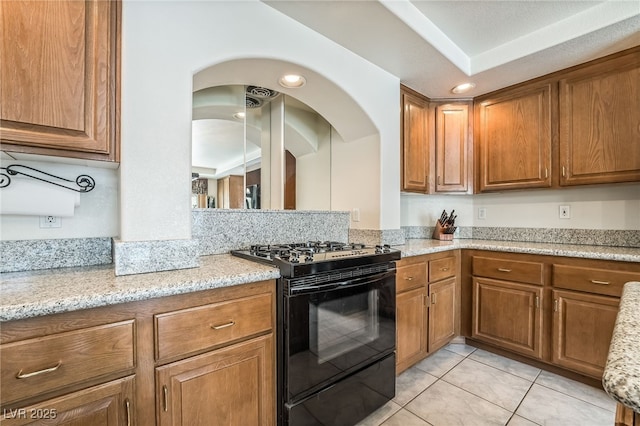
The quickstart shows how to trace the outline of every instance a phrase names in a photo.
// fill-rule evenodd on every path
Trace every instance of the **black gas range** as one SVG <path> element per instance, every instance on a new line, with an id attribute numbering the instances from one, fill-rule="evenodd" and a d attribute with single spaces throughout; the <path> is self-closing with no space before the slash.
<path id="1" fill-rule="evenodd" d="M 333 426 L 347 426 L 355 424 L 395 397 L 395 351 L 396 335 L 395 262 L 401 258 L 400 251 L 387 245 L 369 247 L 362 244 L 350 244 L 328 241 L 310 241 L 305 243 L 260 245 L 252 245 L 249 249 L 232 251 L 233 255 L 279 267 L 282 276 L 277 282 L 277 424 L 284 426 L 314 425 Z"/>
<path id="2" fill-rule="evenodd" d="M 233 255 L 279 267 L 282 277 L 293 278 L 343 269 L 354 268 L 379 263 L 394 261 L 400 259 L 400 251 L 392 248 L 388 245 L 367 246 L 363 244 L 328 241 L 309 241 L 302 243 L 261 245 L 251 245 L 249 249 L 231 251 Z"/>

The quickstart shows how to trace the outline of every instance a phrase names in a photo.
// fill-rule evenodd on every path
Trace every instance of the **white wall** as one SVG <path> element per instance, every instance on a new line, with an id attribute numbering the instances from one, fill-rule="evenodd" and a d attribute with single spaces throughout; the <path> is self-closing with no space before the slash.
<path id="1" fill-rule="evenodd" d="M 393 180 L 399 179 L 399 122 L 398 117 L 399 79 L 260 2 L 192 2 L 178 1 L 146 2 L 124 1 L 123 6 L 122 98 L 121 211 L 121 239 L 125 241 L 190 238 L 190 172 L 191 94 L 193 74 L 214 64 L 239 58 L 277 58 L 313 70 L 349 94 L 361 107 L 377 127 L 379 134 L 366 139 L 378 152 L 378 161 L 371 165 L 371 187 L 375 198 L 399 199 L 399 184 L 387 194 L 381 195 L 380 175 L 388 176 Z M 398 204 L 377 203 L 384 211 L 371 213 L 371 228 L 400 228 Z M 324 116 L 330 99 L 302 100 Z M 351 198 L 362 197 L 363 203 L 368 201 L 371 195 L 356 191 L 350 193 Z M 381 145 L 388 153 L 389 161 L 381 165 L 380 160 Z M 359 154 L 350 161 L 360 161 Z"/>
<path id="2" fill-rule="evenodd" d="M 3 168 L 10 164 L 19 164 L 33 167 L 51 174 L 73 180 L 81 174 L 87 174 L 94 178 L 96 186 L 92 191 L 80 194 L 80 205 L 74 209 L 74 217 L 61 217 L 61 228 L 39 228 L 39 216 L 5 215 L 0 215 L 0 240 L 9 240 L 53 239 L 68 238 L 111 237 L 118 235 L 118 170 L 90 166 L 79 160 L 74 164 L 63 164 L 59 162 L 43 161 L 44 157 L 40 157 L 39 161 L 11 160 L 2 160 Z"/>
<path id="3" fill-rule="evenodd" d="M 382 197 L 377 189 L 380 181 L 380 162 L 381 150 L 376 137 L 363 138 L 357 141 L 346 143 L 334 132 L 332 136 L 332 165 L 331 202 L 332 210 L 339 211 L 351 211 L 356 207 L 360 212 L 360 221 L 356 222 L 352 219 L 349 226 L 354 229 L 399 229 L 399 224 L 393 228 L 378 227 L 381 223 L 380 217 L 381 213 L 380 208 Z M 398 204 L 389 206 L 396 211 L 399 219 L 399 213 Z"/>
<path id="4" fill-rule="evenodd" d="M 626 184 L 582 187 L 548 190 L 532 190 L 468 196 L 427 196 L 402 194 L 402 226 L 432 226 L 444 208 L 448 211 L 455 207 L 458 217 L 457 223 L 461 226 L 549 228 L 594 229 L 640 230 L 640 184 Z M 559 205 L 571 206 L 571 219 L 559 219 Z M 478 208 L 486 208 L 486 220 L 478 219 Z"/>

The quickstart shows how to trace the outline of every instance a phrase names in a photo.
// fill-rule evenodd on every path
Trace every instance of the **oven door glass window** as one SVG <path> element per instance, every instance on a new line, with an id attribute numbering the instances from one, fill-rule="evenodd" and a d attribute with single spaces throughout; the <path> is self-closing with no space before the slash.
<path id="1" fill-rule="evenodd" d="M 360 286 L 357 281 L 331 290 L 313 292 L 289 297 L 286 339 L 287 387 L 289 400 L 303 397 L 327 383 L 352 372 L 392 352 L 395 348 L 395 279 L 393 274 L 386 274 L 376 279 L 364 279 Z"/>

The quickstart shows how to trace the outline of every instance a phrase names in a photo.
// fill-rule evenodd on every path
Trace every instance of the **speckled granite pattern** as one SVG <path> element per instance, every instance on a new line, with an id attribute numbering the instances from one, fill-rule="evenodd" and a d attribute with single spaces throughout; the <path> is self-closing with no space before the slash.
<path id="1" fill-rule="evenodd" d="M 167 296 L 278 278 L 280 272 L 275 268 L 226 254 L 200 257 L 200 268 L 169 271 L 138 275 L 115 276 L 113 266 L 99 266 L 10 273 L 0 274 L 0 321 L 6 321 L 78 310 L 114 304 Z"/>
<path id="2" fill-rule="evenodd" d="M 491 227 L 460 227 L 459 231 L 455 237 L 458 238 L 505 241 L 514 241 L 563 244 L 597 245 L 617 247 L 640 247 L 640 230 L 604 230 L 582 229 L 540 228 L 513 228 Z M 408 226 L 403 228 L 407 239 L 417 239 L 430 238 L 434 227 Z"/>
<path id="3" fill-rule="evenodd" d="M 10 272 L 67 267 L 112 264 L 112 251 L 111 238 L 78 238 L 74 239 L 21 240 L 0 242 L 0 272 Z"/>
<path id="4" fill-rule="evenodd" d="M 596 245 L 619 247 L 640 247 L 640 231 L 636 230 L 604 230 L 582 229 L 540 228 L 499 228 L 473 227 L 472 236 L 475 239 L 533 242 L 567 244 Z"/>
<path id="5" fill-rule="evenodd" d="M 603 376 L 603 386 L 605 390 L 611 397 L 640 414 L 640 282 L 630 282 L 625 284 L 613 333 L 606 365 Z"/>
<path id="6" fill-rule="evenodd" d="M 441 241 L 430 239 L 409 239 L 405 244 L 395 247 L 401 250 L 402 257 L 406 257 L 458 249 L 471 249 L 533 254 L 609 260 L 633 262 L 640 262 L 640 248 L 617 247 L 538 243 L 468 239 L 455 239 L 451 241 Z"/>
<path id="7" fill-rule="evenodd" d="M 277 278 L 280 272 L 275 268 L 226 254 L 200 257 L 200 268 L 177 270 L 130 276 L 115 276 L 113 266 L 54 269 L 0 274 L 0 321 L 4 321 L 88 308 L 189 292 L 225 286 Z M 481 249 L 510 252 L 640 262 L 640 249 L 634 248 L 507 242 L 475 240 L 456 240 L 449 242 L 428 239 L 420 240 L 415 239 L 394 247 L 401 250 L 403 257 L 460 249 Z"/>
<path id="8" fill-rule="evenodd" d="M 247 248 L 252 244 L 268 244 L 307 241 L 311 240 L 348 242 L 350 217 L 349 212 L 303 211 L 248 210 L 194 209 L 192 215 L 192 236 L 198 243 L 199 255 L 226 253 L 233 249 Z"/>
<path id="9" fill-rule="evenodd" d="M 405 240 L 405 232 L 401 229 L 378 230 L 370 229 L 355 229 L 349 229 L 349 242 L 354 243 L 361 243 L 367 245 L 379 245 L 383 244 L 396 245 L 404 244 Z"/>
<path id="10" fill-rule="evenodd" d="M 113 240 L 115 271 L 115 275 L 125 275 L 191 268 L 195 268 L 199 266 L 198 248 L 197 241 L 193 240 L 130 241 L 125 242 L 115 239 Z"/>

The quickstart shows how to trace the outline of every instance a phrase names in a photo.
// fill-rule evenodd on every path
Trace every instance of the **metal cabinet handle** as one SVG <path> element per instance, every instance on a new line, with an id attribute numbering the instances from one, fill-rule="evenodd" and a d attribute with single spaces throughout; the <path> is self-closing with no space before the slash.
<path id="1" fill-rule="evenodd" d="M 166 385 L 163 385 L 163 408 L 164 412 L 167 412 L 168 410 L 168 390 Z"/>
<path id="2" fill-rule="evenodd" d="M 562 166 L 562 176 L 565 177 L 566 175 L 566 170 L 565 166 Z"/>
<path id="3" fill-rule="evenodd" d="M 443 268 L 441 268 L 441 271 L 447 271 L 450 269 L 446 267 Z"/>
<path id="4" fill-rule="evenodd" d="M 16 374 L 16 378 L 19 379 L 23 379 L 39 375 L 48 373 L 53 372 L 59 369 L 59 368 L 62 364 L 62 361 L 59 361 L 55 366 L 41 370 L 29 373 L 23 373 L 22 369 Z"/>
<path id="5" fill-rule="evenodd" d="M 229 327 L 235 325 L 235 321 L 232 320 L 227 323 L 219 325 L 212 325 L 211 328 L 215 330 L 217 330 Z"/>
<path id="6" fill-rule="evenodd" d="M 558 312 L 558 300 L 556 299 L 554 299 L 554 312 Z"/>
<path id="7" fill-rule="evenodd" d="M 414 280 L 413 279 L 413 277 L 411 276 L 407 277 L 405 277 L 405 280 L 410 281 Z"/>
<path id="8" fill-rule="evenodd" d="M 540 306 L 540 301 L 539 296 L 536 296 L 535 299 L 535 304 L 536 308 L 539 308 Z"/>
<path id="9" fill-rule="evenodd" d="M 131 426 L 131 420 L 130 403 L 128 399 L 126 399 L 125 402 L 125 408 L 126 420 L 126 424 L 127 426 Z"/>
<path id="10" fill-rule="evenodd" d="M 547 179 L 549 177 L 548 172 L 548 168 L 545 168 L 545 179 Z"/>
<path id="11" fill-rule="evenodd" d="M 590 282 L 594 284 L 605 285 L 609 285 L 610 283 L 610 282 L 594 280 L 589 280 L 592 281 Z"/>
<path id="12" fill-rule="evenodd" d="M 431 296 L 431 304 L 436 304 L 436 293 L 433 293 Z"/>
<path id="13" fill-rule="evenodd" d="M 508 273 L 512 271 L 511 269 L 501 268 L 496 269 L 501 272 L 503 272 Z"/>

